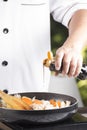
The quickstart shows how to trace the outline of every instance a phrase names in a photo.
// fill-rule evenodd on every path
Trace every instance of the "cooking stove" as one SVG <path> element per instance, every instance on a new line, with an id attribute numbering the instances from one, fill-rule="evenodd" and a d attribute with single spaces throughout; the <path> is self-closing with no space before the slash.
<path id="1" fill-rule="evenodd" d="M 77 113 L 76 114 L 72 116 L 72 118 L 67 119 L 60 122 L 51 123 L 47 124 L 32 124 L 25 122 L 27 123 L 23 122 L 22 123 L 20 122 L 12 122 L 14 123 L 10 122 L 11 123 L 5 122 L 0 122 L 0 130 L 87 130 L 87 107 L 82 107 L 84 108 L 79 108 Z"/>

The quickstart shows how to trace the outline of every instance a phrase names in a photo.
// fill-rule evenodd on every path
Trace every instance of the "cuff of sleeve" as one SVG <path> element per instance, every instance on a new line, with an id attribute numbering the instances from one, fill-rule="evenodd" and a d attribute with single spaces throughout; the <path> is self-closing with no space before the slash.
<path id="1" fill-rule="evenodd" d="M 87 9 L 87 3 L 81 4 L 83 3 L 79 4 L 81 3 L 74 5 L 69 9 L 68 10 L 65 14 L 62 20 L 62 24 L 68 28 L 68 24 L 70 20 L 75 12 L 81 9 Z"/>

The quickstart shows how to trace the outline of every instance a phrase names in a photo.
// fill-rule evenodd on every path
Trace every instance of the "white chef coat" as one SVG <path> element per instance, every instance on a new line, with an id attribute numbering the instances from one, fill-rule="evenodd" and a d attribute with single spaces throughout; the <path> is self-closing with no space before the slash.
<path id="1" fill-rule="evenodd" d="M 46 56 L 48 50 L 50 50 L 50 14 L 51 12 L 54 18 L 54 19 L 61 23 L 67 27 L 69 21 L 72 16 L 76 10 L 81 9 L 87 9 L 87 0 L 35 0 L 10 0 L 4 1 L 6 0 L 0 0 L 0 89 L 2 90 L 6 89 L 11 93 L 19 92 L 46 91 L 48 90 L 50 74 L 49 70 L 46 67 L 44 71 L 43 70 L 43 60 Z"/>

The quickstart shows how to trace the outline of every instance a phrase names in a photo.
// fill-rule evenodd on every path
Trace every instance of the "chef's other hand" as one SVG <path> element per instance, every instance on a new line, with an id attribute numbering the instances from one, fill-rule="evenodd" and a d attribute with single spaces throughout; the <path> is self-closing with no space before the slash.
<path id="1" fill-rule="evenodd" d="M 81 51 L 78 46 L 78 48 L 68 45 L 70 44 L 64 44 L 63 46 L 58 49 L 57 49 L 56 53 L 56 57 L 55 66 L 56 70 L 60 70 L 62 66 L 62 73 L 63 75 L 67 75 L 69 77 L 77 77 L 79 74 L 81 70 L 83 60 L 82 59 Z M 65 42 L 67 43 L 67 41 Z"/>

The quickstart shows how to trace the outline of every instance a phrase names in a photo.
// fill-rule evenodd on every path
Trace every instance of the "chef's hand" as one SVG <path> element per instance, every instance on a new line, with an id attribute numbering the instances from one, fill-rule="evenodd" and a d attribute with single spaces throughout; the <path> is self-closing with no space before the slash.
<path id="1" fill-rule="evenodd" d="M 59 48 L 56 52 L 56 59 L 55 66 L 57 70 L 60 70 L 62 64 L 63 64 L 62 71 L 62 72 L 65 76 L 66 73 L 70 78 L 72 76 L 77 77 L 80 72 L 82 65 L 82 58 L 81 54 L 82 48 L 86 45 L 87 47 L 87 10 L 79 10 L 75 12 L 72 17 L 68 25 L 69 31 L 69 36 L 65 42 L 62 47 Z"/>
<path id="2" fill-rule="evenodd" d="M 60 70 L 62 65 L 62 74 L 64 75 L 68 75 L 66 76 L 73 77 L 71 76 L 75 77 L 78 76 L 81 70 L 83 60 L 82 59 L 81 50 L 78 45 L 78 48 L 74 46 L 70 46 L 70 44 L 68 42 L 70 41 L 66 40 L 65 44 L 61 47 L 58 49 L 57 49 L 56 53 L 56 57 L 55 66 L 56 70 Z"/>

